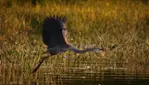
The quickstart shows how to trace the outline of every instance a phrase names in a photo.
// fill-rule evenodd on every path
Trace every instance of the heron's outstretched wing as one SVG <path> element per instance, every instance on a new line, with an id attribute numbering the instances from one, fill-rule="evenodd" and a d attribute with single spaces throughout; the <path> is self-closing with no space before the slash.
<path id="1" fill-rule="evenodd" d="M 49 48 L 50 48 L 60 45 L 66 44 L 66 42 L 62 34 L 62 31 L 64 27 L 64 25 L 66 21 L 66 17 L 53 16 L 49 16 L 51 17 L 48 17 L 44 20 L 43 25 L 42 33 L 43 41 L 48 47 Z"/>

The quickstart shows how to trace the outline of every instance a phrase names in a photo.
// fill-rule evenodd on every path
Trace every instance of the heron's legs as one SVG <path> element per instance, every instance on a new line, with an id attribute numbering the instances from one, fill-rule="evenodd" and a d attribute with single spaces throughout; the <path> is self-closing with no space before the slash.
<path id="1" fill-rule="evenodd" d="M 50 56 L 47 56 L 43 58 L 42 59 L 39 63 L 34 69 L 32 72 L 33 73 L 34 73 L 38 70 L 40 66 L 43 62 L 43 61 L 49 57 Z"/>

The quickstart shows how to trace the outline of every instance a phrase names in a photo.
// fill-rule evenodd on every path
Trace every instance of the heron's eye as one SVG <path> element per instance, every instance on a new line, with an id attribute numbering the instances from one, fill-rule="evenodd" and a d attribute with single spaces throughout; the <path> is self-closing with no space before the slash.
<path id="1" fill-rule="evenodd" d="M 61 32 L 63 29 L 60 29 Z"/>

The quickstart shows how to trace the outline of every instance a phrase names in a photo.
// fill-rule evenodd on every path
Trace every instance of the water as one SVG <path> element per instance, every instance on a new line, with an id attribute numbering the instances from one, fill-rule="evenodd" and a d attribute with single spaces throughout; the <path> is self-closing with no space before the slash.
<path id="1" fill-rule="evenodd" d="M 44 76 L 42 75 L 37 77 L 39 78 L 36 82 L 36 84 L 43 84 L 40 82 L 40 78 L 44 79 L 47 76 L 51 78 L 52 78 L 55 83 L 54 85 L 149 85 L 149 75 L 133 75 L 135 74 L 131 75 L 121 74 L 116 74 L 107 72 L 101 73 L 78 73 L 68 74 L 70 73 L 58 75 L 46 74 Z M 51 84 L 53 83 L 49 80 L 46 80 L 46 78 L 44 84 Z"/>
<path id="2" fill-rule="evenodd" d="M 143 73 L 138 71 L 138 70 L 130 72 L 129 71 L 128 69 L 120 67 L 119 68 L 107 67 L 102 68 L 98 69 L 97 68 L 93 70 L 93 67 L 92 67 L 87 64 L 81 64 L 82 66 L 71 67 L 67 66 L 68 67 L 61 67 L 59 64 L 59 68 L 55 66 L 47 67 L 49 66 L 44 67 L 44 65 L 40 68 L 38 72 L 34 74 L 32 74 L 23 68 L 19 67 L 17 64 L 13 66 L 11 65 L 1 65 L 0 68 L 0 85 L 149 85 L 149 75 L 148 71 L 145 71 L 146 73 Z M 53 68 L 53 73 L 52 71 Z M 55 67 L 57 68 L 54 68 Z"/>

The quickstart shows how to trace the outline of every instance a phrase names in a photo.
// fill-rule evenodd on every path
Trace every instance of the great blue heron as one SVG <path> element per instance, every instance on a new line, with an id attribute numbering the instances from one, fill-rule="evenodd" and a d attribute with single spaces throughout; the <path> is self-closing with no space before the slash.
<path id="1" fill-rule="evenodd" d="M 87 48 L 83 50 L 81 50 L 77 49 L 69 44 L 66 37 L 67 35 L 67 31 L 66 20 L 67 20 L 66 16 L 62 17 L 63 16 L 52 16 L 45 18 L 45 19 L 43 23 L 42 36 L 44 44 L 47 45 L 48 49 L 45 53 L 49 53 L 52 57 L 52 55 L 57 55 L 55 54 L 66 52 L 68 50 L 72 51 L 76 53 L 84 53 L 88 51 L 104 51 L 104 49 L 94 47 L 92 48 Z M 47 56 L 43 58 L 35 68 L 33 71 L 33 73 L 37 71 L 37 70 L 46 58 L 50 57 L 48 56 Z"/>

